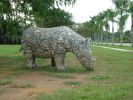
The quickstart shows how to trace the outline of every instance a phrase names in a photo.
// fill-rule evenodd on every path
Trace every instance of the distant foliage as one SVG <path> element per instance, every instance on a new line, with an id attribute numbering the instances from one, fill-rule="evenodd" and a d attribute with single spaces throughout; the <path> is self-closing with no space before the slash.
<path id="1" fill-rule="evenodd" d="M 72 14 L 69 13 L 64 11 L 65 10 L 58 9 L 60 8 L 54 8 L 52 9 L 51 9 L 47 11 L 41 16 L 37 17 L 39 16 L 35 16 L 35 24 L 36 22 L 37 26 L 42 27 L 49 27 L 64 26 L 69 26 L 74 24 L 74 22 L 72 20 Z"/>
<path id="2" fill-rule="evenodd" d="M 102 12 L 101 12 L 95 16 L 91 17 L 90 16 L 91 20 L 84 23 L 80 25 L 75 30 L 82 35 L 87 37 L 91 37 L 92 40 L 95 44 L 97 41 L 98 45 L 100 43 L 106 42 L 107 44 L 112 42 L 112 44 L 113 46 L 115 42 L 119 42 L 122 46 L 123 42 L 127 42 L 130 43 L 131 41 L 133 46 L 133 2 L 129 0 L 112 0 L 115 6 L 115 9 L 108 9 Z M 125 30 L 125 26 L 127 19 L 128 18 L 131 13 L 132 23 L 132 30 L 127 31 L 123 31 Z M 118 29 L 116 33 L 114 29 L 116 29 L 114 24 L 116 24 L 118 25 Z"/>
<path id="3" fill-rule="evenodd" d="M 43 27 L 50 27 L 64 25 L 68 25 L 66 26 L 73 24 L 72 17 L 73 16 L 69 13 L 64 11 L 65 10 L 60 10 L 59 5 L 72 5 L 77 1 L 75 0 L 0 0 L 0 38 L 0 43 L 3 44 L 13 43 L 12 44 L 20 43 L 20 39 L 24 28 L 33 25 L 35 25 Z M 55 7 L 56 5 L 56 9 Z"/>

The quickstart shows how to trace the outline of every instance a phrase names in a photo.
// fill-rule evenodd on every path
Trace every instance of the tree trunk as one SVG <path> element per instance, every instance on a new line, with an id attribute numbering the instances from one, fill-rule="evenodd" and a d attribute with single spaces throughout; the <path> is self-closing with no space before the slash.
<path id="1" fill-rule="evenodd" d="M 94 32 L 94 41 L 93 39 L 94 43 L 93 41 L 94 45 L 96 41 L 96 36 Z"/>
<path id="2" fill-rule="evenodd" d="M 101 33 L 100 36 L 100 41 L 102 45 L 103 43 L 103 33 Z"/>
<path id="3" fill-rule="evenodd" d="M 123 11 L 121 11 L 121 15 L 120 22 L 120 46 L 123 46 L 123 30 L 122 21 Z"/>
<path id="4" fill-rule="evenodd" d="M 114 45 L 114 23 L 112 21 L 112 45 Z"/>
<path id="5" fill-rule="evenodd" d="M 120 46 L 123 46 L 123 30 L 121 25 L 120 28 Z"/>
<path id="6" fill-rule="evenodd" d="M 106 35 L 106 44 L 107 46 L 109 41 L 107 40 L 109 40 L 108 37 L 108 32 Z"/>
<path id="7" fill-rule="evenodd" d="M 133 16 L 132 14 L 132 19 L 131 32 L 131 45 L 133 48 Z"/>
<path id="8" fill-rule="evenodd" d="M 120 46 L 123 46 L 123 33 L 124 32 L 120 31 Z"/>
<path id="9" fill-rule="evenodd" d="M 98 35 L 97 39 L 97 43 L 99 46 L 99 43 L 100 37 L 98 32 L 97 37 Z"/>

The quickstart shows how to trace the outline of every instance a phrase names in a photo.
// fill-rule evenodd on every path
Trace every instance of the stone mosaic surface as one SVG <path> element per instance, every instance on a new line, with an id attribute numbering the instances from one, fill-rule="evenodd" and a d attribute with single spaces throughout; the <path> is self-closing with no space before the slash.
<path id="1" fill-rule="evenodd" d="M 37 67 L 36 60 L 37 57 L 46 58 L 51 58 L 51 66 L 55 67 L 58 69 L 64 69 L 65 67 L 64 63 L 65 59 L 65 56 L 66 52 L 73 52 L 76 56 L 82 65 L 87 69 L 88 69 L 92 68 L 94 63 L 94 59 L 92 56 L 92 52 L 90 47 L 89 40 L 85 38 L 78 34 L 68 27 L 64 26 L 60 26 L 60 27 L 47 28 L 31 27 L 30 27 L 23 32 L 22 38 L 21 43 L 22 41 L 22 48 L 23 54 L 26 59 L 27 63 L 27 66 L 31 68 Z"/>

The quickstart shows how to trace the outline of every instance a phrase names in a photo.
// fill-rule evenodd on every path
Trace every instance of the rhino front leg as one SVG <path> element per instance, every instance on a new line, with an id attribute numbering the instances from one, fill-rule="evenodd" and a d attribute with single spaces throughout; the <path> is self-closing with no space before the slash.
<path id="1" fill-rule="evenodd" d="M 64 60 L 65 62 L 65 54 L 56 54 L 54 57 L 56 66 L 58 70 L 62 70 L 65 69 Z"/>
<path id="2" fill-rule="evenodd" d="M 33 68 L 37 66 L 35 60 L 35 58 L 32 54 L 32 52 L 29 47 L 25 50 L 24 51 L 24 56 L 27 62 L 27 66 L 30 68 Z"/>

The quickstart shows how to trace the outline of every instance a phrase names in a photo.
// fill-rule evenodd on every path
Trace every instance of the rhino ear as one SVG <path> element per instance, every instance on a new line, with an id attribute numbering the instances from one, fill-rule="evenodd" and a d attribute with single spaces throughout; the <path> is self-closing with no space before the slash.
<path id="1" fill-rule="evenodd" d="M 88 44 L 91 40 L 91 38 L 86 38 L 86 42 L 88 42 Z"/>

